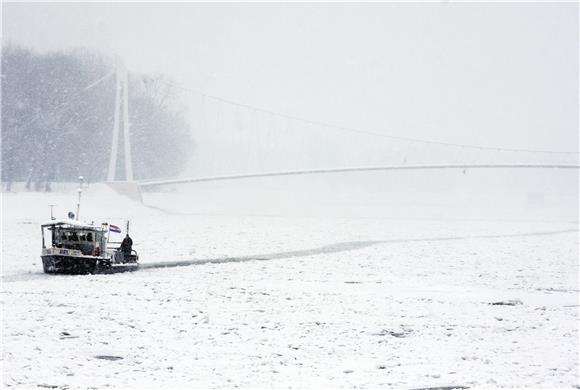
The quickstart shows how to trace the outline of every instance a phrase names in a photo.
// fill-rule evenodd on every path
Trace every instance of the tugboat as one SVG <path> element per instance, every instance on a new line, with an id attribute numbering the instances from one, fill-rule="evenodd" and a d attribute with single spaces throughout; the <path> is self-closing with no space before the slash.
<path id="1" fill-rule="evenodd" d="M 79 195 L 76 218 L 74 213 L 68 212 L 69 220 L 57 220 L 53 217 L 51 204 L 51 220 L 41 225 L 42 239 L 42 259 L 44 272 L 52 274 L 84 274 L 124 272 L 137 270 L 139 266 L 138 262 L 139 258 L 137 252 L 132 249 L 132 241 L 129 236 L 129 225 L 127 221 L 127 233 L 123 242 L 114 242 L 109 240 L 110 232 L 120 233 L 121 229 L 115 225 L 104 223 L 97 225 L 90 223 L 82 223 L 78 221 L 82 188 L 82 175 L 79 179 L 81 186 L 78 191 Z"/>

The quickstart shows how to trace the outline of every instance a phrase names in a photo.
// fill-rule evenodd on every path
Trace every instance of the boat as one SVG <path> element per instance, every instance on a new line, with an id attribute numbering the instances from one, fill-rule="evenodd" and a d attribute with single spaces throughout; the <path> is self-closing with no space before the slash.
<path id="1" fill-rule="evenodd" d="M 128 251 L 121 247 L 121 242 L 113 242 L 109 240 L 111 227 L 117 227 L 106 223 L 96 225 L 79 222 L 75 220 L 52 220 L 41 225 L 42 235 L 42 260 L 44 273 L 53 274 L 84 274 L 124 272 L 137 270 L 139 266 L 137 252 L 132 249 Z"/>
<path id="2" fill-rule="evenodd" d="M 83 223 L 78 220 L 79 216 L 83 177 L 79 177 L 80 185 L 78 191 L 77 213 L 69 212 L 68 219 L 58 220 L 53 216 L 53 205 L 49 205 L 51 209 L 51 220 L 41 224 L 42 242 L 42 251 L 41 256 L 44 272 L 51 274 L 81 274 L 112 273 L 134 271 L 139 268 L 139 257 L 137 252 L 132 249 L 132 241 L 129 236 L 129 221 L 126 225 L 126 236 L 123 242 L 110 241 L 110 232 L 121 233 L 121 229 L 117 226 L 105 222 L 98 225 L 92 223 Z"/>

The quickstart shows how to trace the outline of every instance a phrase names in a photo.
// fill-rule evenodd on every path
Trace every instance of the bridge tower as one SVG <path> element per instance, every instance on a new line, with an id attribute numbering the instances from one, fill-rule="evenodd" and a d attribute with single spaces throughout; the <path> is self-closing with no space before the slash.
<path id="1" fill-rule="evenodd" d="M 119 134 L 122 127 L 123 141 L 123 156 L 125 172 L 125 181 L 129 182 L 133 182 L 133 173 L 130 136 L 129 128 L 128 101 L 128 76 L 127 69 L 117 60 L 115 97 L 114 120 L 111 150 L 107 177 L 107 181 L 112 182 L 116 180 L 117 163 L 117 159 L 119 152 Z"/>

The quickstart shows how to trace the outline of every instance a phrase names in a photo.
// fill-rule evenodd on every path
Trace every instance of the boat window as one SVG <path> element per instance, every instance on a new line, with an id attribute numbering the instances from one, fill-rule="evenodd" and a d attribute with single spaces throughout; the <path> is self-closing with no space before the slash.
<path id="1" fill-rule="evenodd" d="M 76 249 L 81 250 L 82 254 L 89 255 L 94 252 L 95 244 L 101 240 L 102 240 L 103 236 L 102 232 L 89 230 L 85 230 L 55 226 L 48 228 L 51 232 L 48 239 L 52 241 L 50 246 L 58 248 Z"/>

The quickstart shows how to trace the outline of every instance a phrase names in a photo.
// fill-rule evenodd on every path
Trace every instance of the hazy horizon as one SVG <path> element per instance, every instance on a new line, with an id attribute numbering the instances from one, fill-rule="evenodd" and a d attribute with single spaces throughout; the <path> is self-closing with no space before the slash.
<path id="1" fill-rule="evenodd" d="M 11 43 L 43 51 L 85 47 L 120 56 L 131 72 L 164 73 L 182 86 L 254 106 L 342 126 L 365 129 L 392 135 L 489 146 L 574 151 L 578 151 L 578 5 L 573 3 L 556 4 L 384 3 L 350 4 L 223 3 L 219 4 L 193 3 L 7 3 L 3 5 L 3 43 Z M 190 106 L 196 104 L 195 96 L 188 96 Z M 192 108 L 192 121 L 198 120 Z"/>

